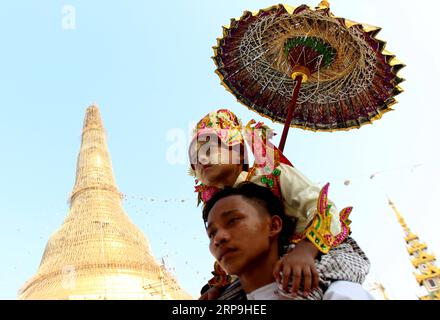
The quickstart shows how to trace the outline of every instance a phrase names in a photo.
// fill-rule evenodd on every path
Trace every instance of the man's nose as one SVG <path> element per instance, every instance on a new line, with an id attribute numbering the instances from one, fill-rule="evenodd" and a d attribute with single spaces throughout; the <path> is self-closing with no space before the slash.
<path id="1" fill-rule="evenodd" d="M 219 229 L 216 233 L 214 239 L 214 245 L 217 247 L 228 242 L 230 240 L 230 236 L 228 232 L 227 231 L 223 229 Z"/>

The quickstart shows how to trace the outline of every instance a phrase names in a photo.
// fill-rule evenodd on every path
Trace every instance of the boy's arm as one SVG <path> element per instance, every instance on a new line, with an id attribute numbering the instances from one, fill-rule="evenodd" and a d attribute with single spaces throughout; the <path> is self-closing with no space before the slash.
<path id="1" fill-rule="evenodd" d="M 302 233 L 310 224 L 316 215 L 317 211 L 317 201 L 319 197 L 321 189 L 295 168 L 284 164 L 280 164 L 281 175 L 279 176 L 281 193 L 286 207 L 286 214 L 297 219 L 296 224 L 295 233 L 298 234 Z M 341 230 L 338 211 L 335 205 L 329 200 L 329 204 L 331 205 L 330 212 L 332 216 L 330 226 L 330 230 L 333 235 L 340 234 Z"/>
<path id="2" fill-rule="evenodd" d="M 319 275 L 315 265 L 315 261 L 320 251 L 311 243 L 306 239 L 297 244 L 289 252 L 279 259 L 275 266 L 273 271 L 275 280 L 282 285 L 283 290 L 292 294 L 292 295 L 296 295 L 302 282 L 303 285 L 303 294 L 306 296 L 313 290 L 317 288 L 319 283 Z M 288 288 L 289 283 L 292 285 Z"/>

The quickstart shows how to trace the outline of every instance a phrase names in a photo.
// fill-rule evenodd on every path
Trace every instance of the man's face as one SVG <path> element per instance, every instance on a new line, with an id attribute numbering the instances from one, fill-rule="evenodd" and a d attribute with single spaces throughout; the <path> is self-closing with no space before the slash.
<path id="1" fill-rule="evenodd" d="M 271 217 L 263 207 L 239 195 L 232 195 L 224 198 L 216 202 L 208 214 L 207 227 L 207 233 L 210 240 L 209 248 L 212 254 L 224 269 L 230 274 L 239 275 L 246 271 L 249 267 L 260 265 L 266 258 L 270 251 L 271 223 Z"/>
<path id="2" fill-rule="evenodd" d="M 197 142 L 192 144 L 190 151 L 190 158 L 196 172 L 196 176 L 206 185 L 215 185 L 222 184 L 224 179 L 234 173 L 241 170 L 240 146 L 238 145 L 231 149 L 220 141 L 216 135 L 205 135 L 199 137 Z"/>

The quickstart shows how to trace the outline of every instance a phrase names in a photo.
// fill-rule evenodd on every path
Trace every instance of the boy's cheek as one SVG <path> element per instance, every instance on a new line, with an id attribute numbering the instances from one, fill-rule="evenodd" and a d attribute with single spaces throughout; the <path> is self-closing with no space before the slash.
<path id="1" fill-rule="evenodd" d="M 196 178 L 199 180 L 204 184 L 206 184 L 206 182 L 203 175 L 202 170 L 202 169 L 196 167 L 196 171 L 195 169 L 196 174 Z"/>

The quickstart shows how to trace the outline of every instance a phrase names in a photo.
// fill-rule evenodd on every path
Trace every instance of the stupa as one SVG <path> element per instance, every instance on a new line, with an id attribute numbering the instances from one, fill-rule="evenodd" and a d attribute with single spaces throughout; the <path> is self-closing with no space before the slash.
<path id="1" fill-rule="evenodd" d="M 164 266 L 156 261 L 152 254 L 148 241 L 142 232 L 131 222 L 122 205 L 122 195 L 118 190 L 114 176 L 105 133 L 98 106 L 93 105 L 87 108 L 83 128 L 81 146 L 77 161 L 76 180 L 70 199 L 70 209 L 61 227 L 53 233 L 47 244 L 37 273 L 23 285 L 18 294 L 18 299 L 193 299 L 178 284 L 176 280 Z"/>

